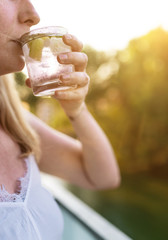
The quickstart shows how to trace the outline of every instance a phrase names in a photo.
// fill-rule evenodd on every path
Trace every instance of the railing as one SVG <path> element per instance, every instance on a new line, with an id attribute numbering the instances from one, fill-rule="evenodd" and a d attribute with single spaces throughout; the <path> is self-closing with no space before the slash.
<path id="1" fill-rule="evenodd" d="M 58 203 L 62 211 L 64 219 L 64 229 L 63 240 L 131 240 L 131 238 L 129 237 L 95 211 L 75 196 L 64 187 L 60 184 L 57 184 L 56 178 L 52 177 L 48 175 L 42 174 L 42 182 L 43 186 L 51 192 Z"/>

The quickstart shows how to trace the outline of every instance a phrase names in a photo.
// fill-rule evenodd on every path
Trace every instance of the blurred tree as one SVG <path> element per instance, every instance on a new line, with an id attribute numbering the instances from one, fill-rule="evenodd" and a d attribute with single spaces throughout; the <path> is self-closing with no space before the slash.
<path id="1" fill-rule="evenodd" d="M 122 106 L 126 111 L 125 137 L 122 138 L 119 151 L 126 157 L 132 166 L 138 170 L 142 169 L 147 170 L 159 165 L 165 165 L 167 161 L 168 150 L 167 146 L 168 142 L 168 117 L 167 113 L 168 101 L 168 73 L 167 69 L 168 61 L 168 33 L 162 29 L 159 28 L 152 31 L 147 35 L 137 39 L 132 40 L 124 51 L 118 52 L 117 58 L 120 64 L 120 68 L 117 77 L 120 86 L 120 90 L 122 101 Z"/>

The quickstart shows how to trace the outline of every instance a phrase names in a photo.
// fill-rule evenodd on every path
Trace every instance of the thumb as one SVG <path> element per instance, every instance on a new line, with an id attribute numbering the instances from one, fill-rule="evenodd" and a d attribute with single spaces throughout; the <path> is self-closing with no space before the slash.
<path id="1" fill-rule="evenodd" d="M 31 83 L 29 78 L 27 78 L 25 82 L 25 83 L 27 86 L 27 87 L 31 88 Z"/>

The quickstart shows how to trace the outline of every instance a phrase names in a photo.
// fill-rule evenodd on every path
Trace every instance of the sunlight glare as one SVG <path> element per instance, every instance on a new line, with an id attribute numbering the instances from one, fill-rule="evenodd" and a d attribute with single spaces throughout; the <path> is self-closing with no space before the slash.
<path id="1" fill-rule="evenodd" d="M 145 34 L 151 30 L 160 26 L 168 28 L 167 1 L 165 0 L 126 0 L 84 0 L 86 1 L 78 0 L 65 0 L 59 1 L 49 0 L 40 2 L 36 0 L 33 1 L 41 17 L 41 22 L 38 26 L 55 25 L 60 25 L 68 28 L 69 32 L 75 35 L 82 40 L 84 44 L 88 44 L 99 50 L 120 49 L 124 48 L 130 40 Z"/>

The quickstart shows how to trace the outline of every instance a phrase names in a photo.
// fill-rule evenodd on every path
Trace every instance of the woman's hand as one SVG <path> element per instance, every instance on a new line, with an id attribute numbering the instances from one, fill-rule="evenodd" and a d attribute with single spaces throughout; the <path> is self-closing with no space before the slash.
<path id="1" fill-rule="evenodd" d="M 88 59 L 86 54 L 81 52 L 83 47 L 83 45 L 77 38 L 72 35 L 68 34 L 67 34 L 63 36 L 63 39 L 64 43 L 70 46 L 72 50 L 72 52 L 62 53 L 60 53 L 57 57 L 59 63 L 64 64 L 70 64 L 74 65 L 74 67 L 75 71 L 67 74 L 64 74 L 60 75 L 60 79 L 62 82 L 62 84 L 68 86 L 77 85 L 77 87 L 73 89 L 56 91 L 53 97 L 57 99 L 60 103 L 68 117 L 71 119 L 75 119 L 85 107 L 84 101 L 88 91 L 88 88 L 90 79 L 85 70 L 87 65 Z M 31 84 L 29 79 L 26 80 L 26 85 L 31 88 Z"/>
<path id="2" fill-rule="evenodd" d="M 73 64 L 74 66 L 75 71 L 67 74 L 64 74 L 60 76 L 60 80 L 66 85 L 77 85 L 77 88 L 69 90 L 61 91 L 56 91 L 54 96 L 60 103 L 68 117 L 72 119 L 76 118 L 80 113 L 84 107 L 85 106 L 84 101 L 88 91 L 89 81 L 89 77 L 86 73 L 86 68 L 88 59 L 86 54 L 81 52 L 83 47 L 83 45 L 77 38 L 72 35 L 68 34 L 67 34 L 62 37 L 64 38 L 63 39 L 64 43 L 70 46 L 72 50 L 72 52 L 64 53 L 62 55 L 62 53 L 58 55 L 58 59 L 59 63 L 64 64 Z"/>

